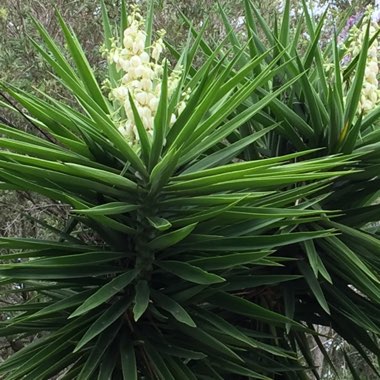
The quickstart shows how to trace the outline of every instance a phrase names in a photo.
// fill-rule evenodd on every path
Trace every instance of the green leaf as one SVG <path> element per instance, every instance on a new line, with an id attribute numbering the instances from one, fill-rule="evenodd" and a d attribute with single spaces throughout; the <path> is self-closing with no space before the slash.
<path id="1" fill-rule="evenodd" d="M 318 302 L 322 308 L 326 313 L 330 314 L 330 309 L 327 302 L 321 287 L 315 275 L 308 265 L 302 262 L 298 262 L 298 265 L 302 274 L 303 274 L 305 279 Z"/>
<path id="2" fill-rule="evenodd" d="M 162 345 L 157 347 L 158 350 L 172 357 L 176 357 L 184 359 L 190 359 L 197 360 L 204 359 L 208 356 L 200 352 L 187 349 L 177 346 L 169 344 L 165 345 Z"/>
<path id="3" fill-rule="evenodd" d="M 40 308 L 40 310 L 33 314 L 27 319 L 34 318 L 40 318 L 47 315 L 56 313 L 60 311 L 67 310 L 82 303 L 85 300 L 94 292 L 93 288 L 88 290 L 84 291 L 65 298 L 59 301 L 45 307 Z"/>
<path id="4" fill-rule="evenodd" d="M 256 251 L 254 252 L 234 253 L 229 255 L 213 256 L 209 257 L 190 260 L 189 263 L 192 265 L 198 266 L 205 269 L 210 270 L 230 269 L 236 266 L 240 266 L 253 263 L 273 253 L 273 251 Z"/>
<path id="5" fill-rule="evenodd" d="M 280 41 L 283 46 L 287 46 L 288 44 L 289 33 L 290 27 L 290 0 L 286 0 L 285 3 L 283 12 L 283 16 L 279 38 Z"/>
<path id="6" fill-rule="evenodd" d="M 150 225 L 154 227 L 156 229 L 160 231 L 164 231 L 171 228 L 172 224 L 167 220 L 163 218 L 157 217 L 147 217 L 147 219 Z"/>
<path id="7" fill-rule="evenodd" d="M 256 379 L 267 380 L 271 380 L 270 378 L 243 366 L 237 364 L 229 361 L 227 360 L 220 360 L 216 359 L 215 362 L 215 367 L 219 368 L 224 371 L 228 370 L 230 374 L 231 373 L 237 374 L 243 376 L 247 376 L 252 377 Z"/>
<path id="8" fill-rule="evenodd" d="M 236 55 L 238 55 L 241 48 L 241 46 L 236 33 L 231 24 L 223 8 L 220 3 L 219 1 L 218 4 L 218 10 L 221 17 L 227 33 L 227 35 L 233 48 Z M 240 60 L 240 62 L 244 63 L 243 59 Z"/>
<path id="9" fill-rule="evenodd" d="M 193 265 L 188 264 L 188 263 L 170 260 L 166 260 L 157 262 L 157 265 L 161 268 L 187 281 L 199 284 L 205 284 L 205 285 L 224 282 L 225 279 L 217 275 L 207 272 L 200 268 Z"/>
<path id="10" fill-rule="evenodd" d="M 85 313 L 103 304 L 107 301 L 112 297 L 120 292 L 124 289 L 135 279 L 138 274 L 138 270 L 130 270 L 116 277 L 103 286 L 98 290 L 91 296 L 78 308 L 71 314 L 69 318 L 76 317 Z"/>
<path id="11" fill-rule="evenodd" d="M 121 5 L 120 16 L 121 14 L 120 21 L 120 40 L 123 40 L 123 37 L 125 29 L 127 29 L 128 25 L 128 18 L 127 5 L 125 0 L 121 0 Z"/>
<path id="12" fill-rule="evenodd" d="M 330 248 L 329 255 L 331 251 L 338 257 L 343 260 L 345 264 L 355 266 L 356 270 L 360 270 L 360 272 L 365 274 L 369 278 L 377 284 L 379 285 L 380 281 L 378 277 L 371 269 L 360 257 L 338 238 L 333 236 L 334 237 L 326 237 L 326 244 L 324 240 L 318 243 L 323 245 L 327 244 Z"/>
<path id="13" fill-rule="evenodd" d="M 213 326 L 225 334 L 230 336 L 242 343 L 244 347 L 249 347 L 250 349 L 263 348 L 265 344 L 258 342 L 246 335 L 240 330 L 225 320 L 224 318 L 220 317 L 215 313 L 210 312 L 197 308 L 195 315 Z M 266 348 L 270 352 L 284 356 L 284 353 L 275 352 L 275 350 L 269 344 Z"/>
<path id="14" fill-rule="evenodd" d="M 162 356 L 161 356 L 147 341 L 144 346 L 144 348 L 155 370 L 156 374 L 157 377 L 161 380 L 176 380 L 164 361 Z"/>
<path id="15" fill-rule="evenodd" d="M 303 242 L 302 246 L 303 246 L 307 254 L 309 261 L 310 265 L 313 270 L 315 277 L 318 278 L 318 274 L 321 273 L 324 278 L 330 283 L 332 283 L 332 280 L 330 275 L 326 269 L 316 250 L 314 242 L 311 240 Z"/>
<path id="16" fill-rule="evenodd" d="M 151 47 L 152 41 L 153 30 L 154 10 L 154 1 L 149 1 L 149 8 L 147 18 L 146 16 L 145 27 L 146 38 L 145 47 L 146 49 Z"/>
<path id="17" fill-rule="evenodd" d="M 112 38 L 113 38 L 111 22 L 110 21 L 107 10 L 105 5 L 104 0 L 100 2 L 101 7 L 104 35 L 105 48 L 106 47 L 109 51 L 112 47 Z M 116 82 L 119 76 L 118 76 L 115 65 L 109 65 L 108 72 L 113 86 L 116 86 Z"/>
<path id="18" fill-rule="evenodd" d="M 193 231 L 197 224 L 198 223 L 196 223 L 189 225 L 174 231 L 159 236 L 150 242 L 148 244 L 149 248 L 156 250 L 163 250 L 167 248 L 176 244 L 187 237 Z"/>
<path id="19" fill-rule="evenodd" d="M 0 266 L 0 274 L 7 277 L 19 280 L 49 280 L 66 279 L 83 278 L 104 275 L 111 275 L 120 272 L 120 267 L 116 266 L 97 265 L 77 266 L 68 265 L 62 266 L 44 266 L 21 264 L 9 265 L 5 265 Z"/>
<path id="20" fill-rule="evenodd" d="M 193 372 L 187 366 L 187 365 L 183 363 L 180 359 L 174 358 L 172 356 L 168 356 L 166 359 L 171 371 L 177 379 L 178 378 L 185 380 L 196 380 L 196 378 Z"/>
<path id="21" fill-rule="evenodd" d="M 114 341 L 121 327 L 121 323 L 118 323 L 111 326 L 100 334 L 94 346 L 91 350 L 87 359 L 83 366 L 78 378 L 85 380 L 91 380 L 94 372 L 96 371 L 103 358 L 103 356 L 107 349 Z"/>
<path id="22" fill-rule="evenodd" d="M 138 186 L 134 182 L 120 175 L 118 175 L 98 169 L 92 168 L 86 166 L 75 164 L 67 163 L 64 165 L 71 169 L 73 173 L 77 173 L 78 175 L 97 180 L 114 186 L 118 186 L 124 189 L 129 190 L 136 190 Z"/>
<path id="23" fill-rule="evenodd" d="M 92 252 L 76 254 L 66 254 L 62 256 L 56 256 L 45 258 L 39 258 L 28 261 L 25 265 L 30 266 L 49 266 L 51 267 L 67 265 L 72 265 L 74 270 L 74 266 L 88 265 L 109 262 L 113 262 L 128 256 L 129 255 L 123 252 L 99 251 Z"/>
<path id="24" fill-rule="evenodd" d="M 57 360 L 56 354 L 62 355 L 62 352 L 67 349 L 72 350 L 73 346 L 72 340 L 76 339 L 78 336 L 78 329 L 81 329 L 86 324 L 98 316 L 95 314 L 86 318 L 78 318 L 77 320 L 67 323 L 64 330 L 58 330 L 58 335 L 53 334 L 52 336 L 27 346 L 15 354 L 6 362 L 1 363 L 0 370 L 3 373 L 13 369 L 11 378 L 13 379 L 22 377 L 31 373 L 35 368 L 42 373 L 46 368 L 45 364 L 47 359 L 54 358 Z"/>
<path id="25" fill-rule="evenodd" d="M 214 356 L 216 352 L 219 355 L 230 358 L 235 361 L 243 362 L 243 359 L 224 343 L 213 336 L 208 332 L 198 327 L 193 328 L 185 324 L 177 323 L 176 326 L 180 331 L 187 335 L 187 337 L 197 342 L 197 347 L 204 348 L 202 350 L 213 351 Z"/>
<path id="26" fill-rule="evenodd" d="M 72 57 L 77 67 L 80 76 L 82 80 L 88 91 L 97 103 L 105 111 L 109 111 L 103 95 L 98 84 L 96 80 L 92 69 L 81 47 L 77 38 L 67 25 L 58 11 L 56 11 L 59 23 L 63 32 L 69 49 Z"/>
<path id="27" fill-rule="evenodd" d="M 150 297 L 150 288 L 148 282 L 145 280 L 141 280 L 136 284 L 135 291 L 135 295 L 133 311 L 134 316 L 134 320 L 137 322 L 147 309 L 149 305 Z"/>
<path id="28" fill-rule="evenodd" d="M 368 23 L 363 41 L 359 58 L 356 68 L 356 72 L 354 80 L 351 86 L 347 95 L 346 106 L 344 117 L 344 126 L 341 132 L 339 139 L 340 142 L 344 140 L 350 128 L 356 113 L 361 94 L 367 59 L 367 54 L 369 46 L 369 35 L 370 23 Z"/>
<path id="29" fill-rule="evenodd" d="M 97 380 L 108 380 L 112 378 L 112 375 L 116 366 L 116 361 L 118 352 L 117 351 L 117 347 L 114 346 L 110 346 L 104 355 L 104 358 L 99 368 L 99 372 Z M 77 367 L 75 368 L 79 368 L 78 375 L 81 367 Z M 66 380 L 64 377 L 62 380 Z"/>
<path id="30" fill-rule="evenodd" d="M 129 99 L 133 114 L 134 122 L 136 126 L 138 133 L 140 141 L 141 146 L 142 156 L 146 165 L 148 164 L 151 151 L 151 143 L 149 139 L 148 135 L 135 104 L 134 100 L 132 96 L 129 91 L 128 96 L 129 94 Z"/>
<path id="31" fill-rule="evenodd" d="M 87 215 L 117 215 L 136 210 L 139 206 L 135 205 L 128 204 L 124 202 L 111 202 L 109 203 L 93 207 L 86 209 L 76 210 L 72 210 L 72 212 Z"/>
<path id="32" fill-rule="evenodd" d="M 217 167 L 208 169 L 204 169 L 200 171 L 192 171 L 188 174 L 186 170 L 173 179 L 177 181 L 201 178 L 208 176 L 223 174 L 229 173 L 237 171 L 242 171 L 252 169 L 252 170 L 263 167 L 268 166 L 268 167 L 275 163 L 280 165 L 288 160 L 295 159 L 302 156 L 316 152 L 316 150 L 312 150 L 307 152 L 299 152 L 279 157 L 274 157 L 260 160 L 241 162 L 230 164 L 224 165 Z"/>
<path id="33" fill-rule="evenodd" d="M 233 291 L 246 289 L 253 288 L 261 286 L 272 286 L 281 284 L 284 282 L 296 280 L 303 278 L 301 275 L 252 275 L 234 276 L 222 289 L 228 291 Z"/>
<path id="34" fill-rule="evenodd" d="M 186 169 L 183 174 L 195 172 L 206 169 L 223 165 L 229 163 L 231 159 L 235 157 L 249 145 L 256 141 L 263 136 L 278 126 L 274 125 L 263 130 L 241 139 L 223 149 L 220 150 L 212 154 L 208 155 L 203 159 L 199 161 L 195 164 Z M 228 123 L 223 127 L 223 129 L 228 127 Z M 254 107 L 257 108 L 257 105 Z M 240 115 L 236 117 L 240 117 Z"/>
<path id="35" fill-rule="evenodd" d="M 167 131 L 168 118 L 172 115 L 167 115 L 168 99 L 168 63 L 166 60 L 164 64 L 164 69 L 161 86 L 161 90 L 159 102 L 157 111 L 154 119 L 153 140 L 151 152 L 149 162 L 149 166 L 150 172 L 155 167 L 159 160 L 164 144 Z"/>
<path id="36" fill-rule="evenodd" d="M 126 301 L 125 299 L 121 299 L 113 304 L 92 324 L 77 344 L 73 352 L 77 352 L 90 341 L 96 337 L 106 329 L 117 320 L 121 317 L 122 314 L 126 312 L 131 302 Z"/>
<path id="37" fill-rule="evenodd" d="M 182 218 L 178 219 L 172 221 L 172 225 L 177 227 L 183 225 L 188 225 L 192 223 L 198 223 L 206 221 L 210 219 L 213 219 L 220 215 L 224 214 L 246 198 L 244 195 L 243 197 L 232 202 L 226 206 L 217 207 L 213 207 L 208 210 L 197 212 L 194 214 L 187 217 Z"/>
<path id="38" fill-rule="evenodd" d="M 136 359 L 134 347 L 130 337 L 125 334 L 123 334 L 120 340 L 120 358 L 122 367 L 123 379 L 126 380 L 138 380 L 138 375 Z"/>
<path id="39" fill-rule="evenodd" d="M 191 327 L 196 327 L 196 324 L 186 310 L 179 304 L 171 298 L 167 296 L 162 293 L 154 291 L 153 294 L 153 298 L 156 304 L 163 309 L 167 311 L 178 321 L 187 325 Z"/>
<path id="40" fill-rule="evenodd" d="M 150 196 L 154 196 L 161 190 L 163 186 L 167 185 L 168 181 L 175 170 L 178 162 L 180 152 L 179 150 L 171 149 L 153 169 L 150 176 Z"/>
<path id="41" fill-rule="evenodd" d="M 286 234 L 286 233 L 268 236 L 259 236 L 225 237 L 193 234 L 191 242 L 181 244 L 180 251 L 185 250 L 206 251 L 252 251 L 252 249 L 271 249 L 275 247 L 286 245 L 308 240 L 330 236 L 333 232 L 333 230 L 325 230 L 327 231 L 303 232 L 297 232 Z"/>
<path id="42" fill-rule="evenodd" d="M 286 317 L 282 315 L 267 309 L 247 300 L 237 296 L 231 295 L 227 293 L 223 292 L 214 292 L 209 300 L 209 302 L 226 310 L 228 310 L 236 314 L 246 315 L 269 323 L 280 324 L 284 324 L 289 323 L 293 325 L 298 325 L 297 323 Z"/>

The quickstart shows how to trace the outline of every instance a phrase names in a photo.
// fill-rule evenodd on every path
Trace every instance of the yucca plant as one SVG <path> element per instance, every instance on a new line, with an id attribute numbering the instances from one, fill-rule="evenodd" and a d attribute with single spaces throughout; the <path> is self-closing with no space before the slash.
<path id="1" fill-rule="evenodd" d="M 41 92 L 37 97 L 3 82 L 2 88 L 26 110 L 26 118 L 39 133 L 25 132 L 1 124 L 0 176 L 2 189 L 30 191 L 71 206 L 71 216 L 55 241 L 1 237 L 1 283 L 9 294 L 21 292 L 30 294 L 28 301 L 1 308 L 7 316 L 0 324 L 1 335 L 17 339 L 32 337 L 34 341 L 0 364 L 0 372 L 5 379 L 48 379 L 60 373 L 62 379 L 178 379 L 307 379 L 308 370 L 317 375 L 306 338 L 311 335 L 326 354 L 313 325 L 330 325 L 368 360 L 367 350 L 379 354 L 375 340 L 379 333 L 379 239 L 362 227 L 376 220 L 376 206 L 371 205 L 377 191 L 378 150 L 358 137 L 370 133 L 379 111 L 363 117 L 356 114 L 369 39 L 367 35 L 362 53 L 349 69 L 356 77 L 345 102 L 343 82 L 325 83 L 324 58 L 318 46 L 318 28 L 306 17 L 313 39 L 303 58 L 297 55 L 297 42 L 288 46 L 289 2 L 280 30 L 272 32 L 248 0 L 246 4 L 247 44 L 242 46 L 223 13 L 231 49 L 225 52 L 226 40 L 211 48 L 197 31 L 181 53 L 167 45 L 178 61 L 175 67 L 161 58 L 164 42 L 152 32 L 153 2 L 145 23 L 136 8 L 128 14 L 123 1 L 119 39 L 115 36 L 102 3 L 106 53 L 111 59 L 106 90 L 100 87 L 73 31 L 58 13 L 58 19 L 67 44 L 67 55 L 35 20 L 43 44 L 32 42 L 77 104 L 56 100 Z M 269 47 L 259 40 L 254 19 L 263 27 Z M 80 227 L 92 231 L 85 240 L 75 232 Z M 334 69 L 339 70 L 338 57 Z"/>

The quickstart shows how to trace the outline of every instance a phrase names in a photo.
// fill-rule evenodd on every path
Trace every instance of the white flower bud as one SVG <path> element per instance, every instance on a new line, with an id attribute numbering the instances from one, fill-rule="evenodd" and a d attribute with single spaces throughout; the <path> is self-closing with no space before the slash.
<path id="1" fill-rule="evenodd" d="M 133 128 L 132 123 L 129 121 L 127 121 L 124 125 L 119 127 L 118 129 L 121 134 L 126 138 L 129 139 L 134 137 Z"/>
<path id="2" fill-rule="evenodd" d="M 140 137 L 138 133 L 137 127 L 134 124 L 133 128 L 133 132 L 134 138 L 136 141 L 137 142 L 141 141 L 140 140 Z"/>
<path id="3" fill-rule="evenodd" d="M 130 34 L 125 34 L 124 32 L 124 36 L 123 43 L 124 47 L 129 50 L 132 49 L 133 45 L 133 39 Z"/>
<path id="4" fill-rule="evenodd" d="M 142 82 L 138 80 L 133 80 L 131 83 L 131 87 L 135 88 L 136 89 L 142 89 Z"/>
<path id="5" fill-rule="evenodd" d="M 140 92 L 136 93 L 135 97 L 136 101 L 140 103 L 141 105 L 145 105 L 147 102 L 147 96 L 146 92 Z"/>
<path id="6" fill-rule="evenodd" d="M 153 122 L 151 117 L 144 117 L 142 118 L 143 124 L 146 130 L 149 130 L 153 129 Z"/>
<path id="7" fill-rule="evenodd" d="M 375 25 L 371 24 L 369 30 L 370 36 L 374 35 L 377 31 L 377 29 L 373 26 Z"/>
<path id="8" fill-rule="evenodd" d="M 367 84 L 363 87 L 362 94 L 361 98 L 365 98 L 370 96 L 370 95 L 373 90 L 373 86 L 369 84 Z"/>
<path id="9" fill-rule="evenodd" d="M 149 80 L 153 79 L 154 75 L 154 73 L 152 69 L 148 67 L 144 67 L 142 73 L 142 77 L 145 79 L 149 79 Z"/>
<path id="10" fill-rule="evenodd" d="M 154 70 L 154 72 L 157 77 L 161 77 L 163 73 L 163 67 L 160 65 L 155 65 Z"/>
<path id="11" fill-rule="evenodd" d="M 132 50 L 134 54 L 138 54 L 142 52 L 144 49 L 145 45 L 143 41 L 139 40 L 133 43 L 133 47 Z"/>
<path id="12" fill-rule="evenodd" d="M 121 135 L 125 138 L 128 138 L 129 137 L 126 130 L 124 126 L 120 126 L 119 128 L 118 126 L 118 130 Z"/>
<path id="13" fill-rule="evenodd" d="M 140 58 L 143 63 L 149 63 L 150 58 L 148 53 L 144 52 L 143 52 L 140 54 Z"/>
<path id="14" fill-rule="evenodd" d="M 130 80 L 128 74 L 125 74 L 122 78 L 121 80 L 123 84 L 127 84 Z"/>
<path id="15" fill-rule="evenodd" d="M 155 87 L 154 92 L 157 97 L 160 97 L 161 89 L 161 83 L 157 83 L 157 85 Z"/>
<path id="16" fill-rule="evenodd" d="M 127 119 L 133 122 L 134 122 L 134 116 L 133 111 L 130 105 L 126 103 L 124 105 L 125 112 L 127 116 Z"/>
<path id="17" fill-rule="evenodd" d="M 142 63 L 140 57 L 136 55 L 131 57 L 130 62 L 133 67 L 136 67 L 141 66 Z"/>
<path id="18" fill-rule="evenodd" d="M 138 113 L 140 116 L 141 117 L 143 117 L 144 111 L 143 112 L 144 107 L 138 104 L 136 104 L 136 108 Z"/>
<path id="19" fill-rule="evenodd" d="M 186 105 L 185 101 L 181 101 L 178 106 L 178 114 L 181 114 L 186 107 Z"/>
<path id="20" fill-rule="evenodd" d="M 375 89 L 374 91 L 372 91 L 369 97 L 369 100 L 375 105 L 377 103 L 378 99 L 378 95 Z"/>
<path id="21" fill-rule="evenodd" d="M 125 87 L 123 85 L 112 90 L 112 96 L 117 100 L 120 102 L 124 102 L 125 100 L 128 96 L 128 89 Z"/>
<path id="22" fill-rule="evenodd" d="M 152 112 L 156 112 L 158 107 L 159 101 L 159 99 L 155 97 L 153 97 L 149 102 L 149 106 L 152 111 Z"/>
<path id="23" fill-rule="evenodd" d="M 128 70 L 130 66 L 130 61 L 126 59 L 119 59 L 119 64 L 123 71 L 128 71 Z"/>
<path id="24" fill-rule="evenodd" d="M 361 107 L 364 112 L 367 112 L 372 110 L 373 106 L 372 102 L 368 100 L 366 100 L 362 103 Z"/>
<path id="25" fill-rule="evenodd" d="M 150 108 L 148 107 L 143 107 L 142 113 L 143 117 L 149 118 L 148 119 L 152 117 L 152 112 Z"/>
<path id="26" fill-rule="evenodd" d="M 137 67 L 136 66 L 135 73 L 136 77 L 139 78 L 143 76 L 144 74 L 145 69 L 142 65 Z"/>
<path id="27" fill-rule="evenodd" d="M 372 72 L 376 74 L 378 74 L 379 70 L 378 63 L 375 61 L 372 61 L 368 62 L 366 69 L 366 75 L 368 71 Z"/>
<path id="28" fill-rule="evenodd" d="M 372 59 L 376 59 L 377 57 L 377 49 L 369 49 L 367 54 L 368 58 Z"/>
<path id="29" fill-rule="evenodd" d="M 153 46 L 152 53 L 151 55 L 153 59 L 157 62 L 158 61 L 160 56 L 163 51 L 163 44 L 162 39 L 159 39 Z"/>
<path id="30" fill-rule="evenodd" d="M 151 91 L 153 87 L 153 84 L 151 80 L 143 78 L 141 81 L 141 88 L 146 91 Z"/>
<path id="31" fill-rule="evenodd" d="M 146 36 L 145 32 L 139 31 L 136 34 L 136 42 L 145 46 Z M 142 51 L 144 49 L 143 47 Z"/>
<path id="32" fill-rule="evenodd" d="M 366 79 L 366 81 L 377 86 L 378 82 L 377 81 L 376 75 L 373 71 L 369 72 L 365 79 Z"/>
<path id="33" fill-rule="evenodd" d="M 127 75 L 128 81 L 133 81 L 137 79 L 136 70 L 134 67 L 129 67 L 128 72 L 127 70 Z"/>
<path id="34" fill-rule="evenodd" d="M 111 53 L 110 57 L 112 62 L 117 63 L 118 63 L 118 62 L 120 58 L 119 51 L 120 50 L 116 49 Z"/>

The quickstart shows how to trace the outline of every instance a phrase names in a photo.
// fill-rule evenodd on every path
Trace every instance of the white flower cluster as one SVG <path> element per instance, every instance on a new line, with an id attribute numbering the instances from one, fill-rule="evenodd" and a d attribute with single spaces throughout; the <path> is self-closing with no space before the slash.
<path id="1" fill-rule="evenodd" d="M 110 98 L 118 103 L 124 108 L 127 119 L 120 124 L 119 130 L 132 146 L 139 142 L 139 137 L 135 123 L 132 109 L 129 98 L 129 94 L 131 95 L 143 124 L 148 133 L 148 136 L 153 136 L 154 118 L 156 114 L 161 93 L 161 87 L 164 67 L 166 59 L 160 61 L 160 57 L 164 50 L 163 36 L 165 32 L 160 30 L 158 39 L 152 43 L 152 46 L 146 47 L 146 34 L 144 30 L 144 25 L 145 21 L 139 11 L 138 7 L 133 7 L 131 13 L 128 17 L 128 26 L 124 33 L 123 46 L 119 47 L 114 43 L 112 49 L 108 53 L 109 62 L 115 64 L 118 71 L 122 70 L 124 74 L 120 82 L 118 87 L 112 89 L 110 93 Z M 168 78 L 168 97 L 170 98 L 177 87 L 179 83 L 181 71 L 173 70 Z M 183 97 L 177 106 L 175 113 L 170 116 L 170 126 L 174 123 L 178 115 L 185 107 L 188 94 L 183 94 Z"/>
<path id="2" fill-rule="evenodd" d="M 360 112 L 367 113 L 373 109 L 376 105 L 380 103 L 380 96 L 378 76 L 379 70 L 379 63 L 378 58 L 379 48 L 378 41 L 376 38 L 368 50 L 367 60 L 363 85 L 358 111 Z M 361 28 L 354 26 L 351 29 L 349 33 L 348 44 L 349 42 L 348 50 L 351 55 L 355 56 L 360 53 L 362 46 L 368 23 L 371 19 L 372 13 L 373 12 L 372 7 L 368 6 L 365 15 L 363 19 Z M 371 38 L 377 31 L 379 27 L 377 23 L 372 20 L 371 22 L 369 34 Z"/>

